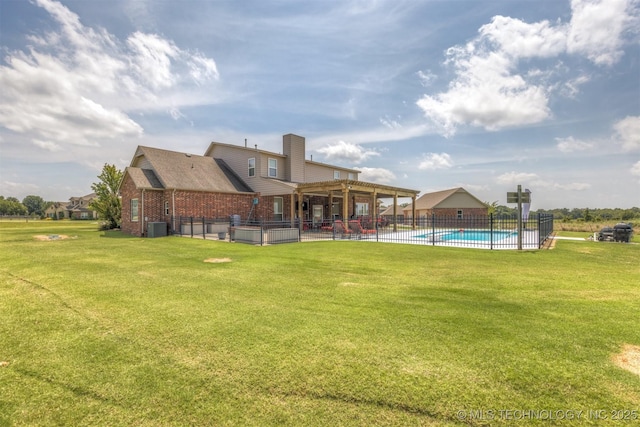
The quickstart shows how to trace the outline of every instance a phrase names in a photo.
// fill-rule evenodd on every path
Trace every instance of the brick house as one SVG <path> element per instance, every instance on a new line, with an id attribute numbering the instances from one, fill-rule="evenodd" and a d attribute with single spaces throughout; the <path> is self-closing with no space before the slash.
<path id="1" fill-rule="evenodd" d="M 53 202 L 44 212 L 45 217 L 55 219 L 96 219 L 97 215 L 96 212 L 89 208 L 89 204 L 95 199 L 96 195 L 94 192 L 84 196 L 71 197 L 68 202 Z"/>
<path id="2" fill-rule="evenodd" d="M 165 222 L 170 230 L 177 231 L 177 218 L 184 217 L 227 218 L 232 215 L 239 215 L 242 221 L 273 221 L 290 222 L 292 226 L 302 219 L 306 226 L 315 227 L 337 218 L 364 217 L 376 217 L 377 198 L 411 197 L 415 201 L 418 191 L 365 182 L 358 180 L 359 171 L 305 159 L 305 138 L 291 134 L 283 135 L 283 153 L 271 152 L 252 147 L 212 142 L 203 156 L 188 154 L 148 147 L 138 147 L 129 167 L 125 169 L 120 188 L 122 200 L 122 231 L 131 234 L 144 237 L 148 222 Z"/>
<path id="3" fill-rule="evenodd" d="M 69 218 L 69 213 L 67 209 L 68 202 L 53 202 L 45 209 L 44 214 L 46 218 L 57 219 L 64 219 Z"/>
<path id="4" fill-rule="evenodd" d="M 443 217 L 454 217 L 461 220 L 466 217 L 481 216 L 488 216 L 488 206 L 463 188 L 459 187 L 442 191 L 427 193 L 418 198 L 415 203 L 415 216 L 423 218 L 430 218 L 432 214 Z M 405 217 L 411 217 L 411 206 L 407 206 L 403 210 Z"/>
<path id="5" fill-rule="evenodd" d="M 96 193 L 91 193 L 84 196 L 75 197 L 71 197 L 67 206 L 68 217 L 72 219 L 96 219 L 97 217 L 96 212 L 89 208 L 89 204 L 96 198 Z"/>

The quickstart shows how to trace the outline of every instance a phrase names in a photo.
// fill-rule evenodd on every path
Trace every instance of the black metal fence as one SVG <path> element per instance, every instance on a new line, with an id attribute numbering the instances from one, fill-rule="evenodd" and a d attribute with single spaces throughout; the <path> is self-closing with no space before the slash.
<path id="1" fill-rule="evenodd" d="M 522 223 L 522 231 L 518 231 L 518 219 L 513 216 L 435 216 L 416 218 L 415 225 L 411 218 L 405 218 L 401 221 L 378 220 L 375 224 L 367 218 L 345 220 L 305 221 L 301 224 L 297 219 L 292 225 L 291 220 L 277 221 L 241 221 L 239 217 L 216 219 L 181 217 L 173 233 L 199 238 L 226 240 L 261 245 L 305 241 L 330 240 L 354 240 L 442 246 L 447 246 L 492 249 L 540 249 L 553 231 L 553 214 L 534 214 Z"/>

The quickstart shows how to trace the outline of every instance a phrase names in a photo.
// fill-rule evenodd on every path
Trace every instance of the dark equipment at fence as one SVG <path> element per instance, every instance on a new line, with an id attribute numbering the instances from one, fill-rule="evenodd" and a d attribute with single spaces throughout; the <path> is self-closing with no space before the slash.
<path id="1" fill-rule="evenodd" d="M 623 223 L 617 223 L 613 228 L 613 237 L 614 241 L 619 242 L 626 242 L 626 243 L 630 242 L 633 232 L 631 224 Z"/>

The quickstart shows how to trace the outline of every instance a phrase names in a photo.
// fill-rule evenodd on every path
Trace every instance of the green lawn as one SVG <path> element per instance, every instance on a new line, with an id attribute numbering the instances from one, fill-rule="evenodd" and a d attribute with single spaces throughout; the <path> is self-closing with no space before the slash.
<path id="1" fill-rule="evenodd" d="M 99 230 L 90 222 L 46 221 L 0 224 L 0 425 L 456 425 L 559 425 L 564 420 L 539 420 L 549 411 L 586 411 L 570 425 L 623 425 L 610 413 L 640 417 L 640 377 L 616 366 L 610 359 L 626 344 L 640 345 L 640 244 L 559 241 L 553 251 L 495 251 L 350 241 L 310 242 L 263 247 L 176 237 L 144 239 Z M 35 235 L 69 235 L 69 239 L 38 242 Z M 230 262 L 204 263 L 210 259 L 230 258 Z"/>

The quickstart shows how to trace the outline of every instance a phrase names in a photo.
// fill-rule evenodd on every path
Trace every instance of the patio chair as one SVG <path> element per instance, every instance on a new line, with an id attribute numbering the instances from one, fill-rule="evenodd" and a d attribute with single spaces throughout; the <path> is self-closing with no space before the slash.
<path id="1" fill-rule="evenodd" d="M 334 224 L 335 233 L 343 236 L 346 235 L 350 236 L 353 232 L 353 230 L 349 229 L 347 229 L 342 221 L 343 220 L 336 220 L 335 219 Z"/>
<path id="2" fill-rule="evenodd" d="M 334 228 L 331 224 L 325 221 L 325 223 L 324 221 L 320 227 L 321 232 L 322 231 L 325 231 L 332 232 Z"/>
<path id="3" fill-rule="evenodd" d="M 350 220 L 349 222 L 349 226 L 351 230 L 355 233 L 359 235 L 366 235 L 375 234 L 377 230 L 373 229 L 367 229 L 363 228 L 358 220 Z"/>

